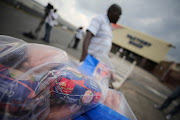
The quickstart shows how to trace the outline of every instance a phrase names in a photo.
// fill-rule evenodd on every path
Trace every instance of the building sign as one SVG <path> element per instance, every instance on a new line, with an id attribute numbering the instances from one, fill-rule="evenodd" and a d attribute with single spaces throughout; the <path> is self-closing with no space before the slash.
<path id="1" fill-rule="evenodd" d="M 127 36 L 130 40 L 129 39 L 129 44 L 133 45 L 139 48 L 143 48 L 145 46 L 150 47 L 151 45 L 152 44 L 144 40 L 138 38 L 134 36 L 128 34 Z"/>

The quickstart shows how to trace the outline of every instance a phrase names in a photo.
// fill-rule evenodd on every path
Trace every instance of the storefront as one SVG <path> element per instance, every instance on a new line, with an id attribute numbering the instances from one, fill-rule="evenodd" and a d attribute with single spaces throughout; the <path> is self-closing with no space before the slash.
<path id="1" fill-rule="evenodd" d="M 127 60 L 131 61 L 136 61 L 138 66 L 140 66 L 143 68 L 147 69 L 148 71 L 152 71 L 157 64 L 164 60 L 169 50 L 172 46 L 172 44 L 167 42 L 148 35 L 132 29 L 126 27 L 121 25 L 112 25 L 113 29 L 113 43 L 111 52 L 115 53 L 120 52 L 120 56 L 126 56 Z"/>

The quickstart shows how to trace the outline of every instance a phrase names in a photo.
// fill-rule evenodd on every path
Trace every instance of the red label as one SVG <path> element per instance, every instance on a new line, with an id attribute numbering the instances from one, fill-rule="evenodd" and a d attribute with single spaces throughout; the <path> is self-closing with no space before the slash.
<path id="1" fill-rule="evenodd" d="M 98 103 L 101 97 L 101 93 L 97 93 L 96 91 L 95 96 L 93 103 L 94 101 L 94 103 Z"/>
<path id="2" fill-rule="evenodd" d="M 61 79 L 59 83 L 61 89 L 63 93 L 67 94 L 71 94 L 75 86 L 75 83 L 71 80 L 64 78 L 59 78 Z M 58 91 L 59 89 L 57 85 Z"/>

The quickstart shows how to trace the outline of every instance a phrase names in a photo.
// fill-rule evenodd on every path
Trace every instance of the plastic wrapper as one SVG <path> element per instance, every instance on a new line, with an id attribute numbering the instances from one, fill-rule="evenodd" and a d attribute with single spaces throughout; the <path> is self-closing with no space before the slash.
<path id="1" fill-rule="evenodd" d="M 108 89 L 108 91 L 107 96 L 105 100 L 102 104 L 106 105 L 107 106 L 113 110 L 126 117 L 130 119 L 131 120 L 137 120 L 134 114 L 126 100 L 122 92 L 111 89 Z"/>
<path id="2" fill-rule="evenodd" d="M 102 120 L 100 119 L 109 120 L 137 120 L 128 104 L 124 96 L 121 92 L 112 89 L 108 89 L 108 94 L 104 102 L 101 104 L 80 116 L 79 116 L 72 120 Z"/>
<path id="3" fill-rule="evenodd" d="M 5 120 L 19 120 L 24 119 L 28 120 L 32 119 L 33 120 L 37 119 L 38 120 L 43 119 L 52 120 L 71 119 L 95 107 L 100 103 L 102 103 L 105 97 L 103 96 L 102 91 L 104 91 L 97 82 L 93 78 L 83 74 L 81 70 L 79 70 L 77 66 L 73 65 L 68 58 L 66 52 L 57 48 L 52 47 L 44 45 L 29 43 L 23 41 L 18 39 L 6 36 L 0 36 L 0 119 Z"/>
<path id="4" fill-rule="evenodd" d="M 104 60 L 102 55 L 101 58 L 97 59 L 90 55 L 87 55 L 87 56 L 84 62 L 82 63 L 81 68 L 82 69 L 84 69 L 82 70 L 86 72 L 83 74 L 88 74 L 88 75 L 93 77 L 97 82 L 100 86 L 101 87 L 103 96 L 102 99 L 105 99 L 107 96 L 107 94 L 109 87 L 113 86 L 111 84 L 114 78 L 114 72 L 113 72 L 114 70 L 110 61 L 109 58 L 105 57 Z M 108 64 L 107 62 L 108 60 Z"/>
<path id="5" fill-rule="evenodd" d="M 93 109 L 96 109 L 97 111 L 101 111 L 98 115 L 91 113 L 92 110 L 87 113 L 87 116 L 86 113 L 84 118 L 101 119 L 100 118 L 100 114 L 103 113 L 107 115 L 108 116 L 103 116 L 105 120 L 106 119 L 122 120 L 122 119 L 126 120 L 127 119 L 115 113 L 117 112 L 122 115 L 132 120 L 136 120 L 136 118 L 134 114 L 128 104 L 124 96 L 121 92 L 111 89 L 109 89 L 110 85 L 110 84 L 114 79 L 114 70 L 111 64 L 111 61 L 106 56 L 104 59 L 102 55 L 101 58 L 97 58 L 97 59 L 90 55 L 88 55 L 85 60 L 82 64 L 81 67 L 89 76 L 93 76 L 94 79 L 97 80 L 98 83 L 102 89 L 102 95 L 103 93 L 105 97 L 105 101 L 102 104 L 112 109 L 109 109 L 103 106 L 97 107 Z M 81 120 L 85 120 L 87 119 L 83 119 Z M 116 116 L 118 117 L 113 117 Z M 93 118 L 92 117 L 93 115 Z"/>

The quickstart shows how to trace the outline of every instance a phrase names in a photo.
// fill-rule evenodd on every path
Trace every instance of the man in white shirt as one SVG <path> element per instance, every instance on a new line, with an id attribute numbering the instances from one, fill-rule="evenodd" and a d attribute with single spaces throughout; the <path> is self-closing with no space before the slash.
<path id="1" fill-rule="evenodd" d="M 116 23 L 118 20 L 121 14 L 121 7 L 116 4 L 114 4 L 110 6 L 107 12 L 107 15 L 99 15 L 92 19 L 92 20 L 89 27 L 88 27 L 86 36 L 84 40 L 83 47 L 82 55 L 80 59 L 80 61 L 84 61 L 84 60 L 88 53 L 89 54 L 96 58 L 100 57 L 98 56 L 104 57 L 108 57 L 108 55 L 111 49 L 112 43 L 112 34 L 111 23 Z"/>
<path id="2" fill-rule="evenodd" d="M 53 26 L 58 24 L 57 21 L 58 17 L 57 10 L 56 9 L 52 9 L 47 17 L 45 21 L 46 23 L 46 32 L 43 39 L 45 42 L 49 42 L 50 34 L 51 30 Z"/>
<path id="3" fill-rule="evenodd" d="M 75 41 L 73 47 L 75 49 L 76 49 L 80 40 L 83 39 L 83 27 L 79 27 L 81 28 L 78 28 L 77 33 L 75 36 Z"/>

